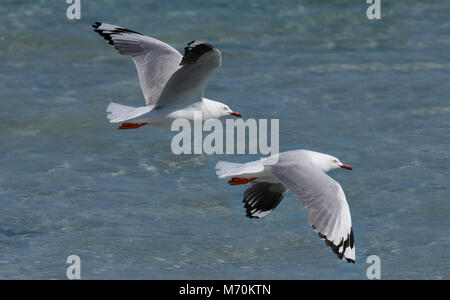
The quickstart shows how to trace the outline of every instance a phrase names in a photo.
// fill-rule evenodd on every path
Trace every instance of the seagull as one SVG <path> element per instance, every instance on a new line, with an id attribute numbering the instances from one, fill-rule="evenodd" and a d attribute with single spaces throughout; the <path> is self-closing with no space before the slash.
<path id="1" fill-rule="evenodd" d="M 293 150 L 246 163 L 235 163 L 219 161 L 216 166 L 216 173 L 220 179 L 232 178 L 227 182 L 231 185 L 252 184 L 244 193 L 243 203 L 246 210 L 246 216 L 250 218 L 262 218 L 274 210 L 286 194 L 290 190 L 298 197 L 309 211 L 307 221 L 318 234 L 340 259 L 345 258 L 347 262 L 355 263 L 355 246 L 350 211 L 344 192 L 339 183 L 330 177 L 326 173 L 334 169 L 340 168 L 352 170 L 350 166 L 342 163 L 338 158 L 322 153 L 306 150 Z"/>
<path id="2" fill-rule="evenodd" d="M 93 25 L 95 31 L 112 45 L 121 54 L 131 56 L 136 66 L 141 88 L 147 105 L 140 107 L 132 107 L 111 102 L 107 108 L 107 117 L 111 123 L 122 123 L 119 129 L 135 129 L 146 125 L 159 128 L 170 128 L 173 120 L 178 119 L 186 119 L 191 121 L 198 118 L 200 111 L 202 119 L 217 118 L 230 115 L 237 117 L 242 117 L 240 113 L 232 111 L 230 107 L 220 102 L 204 98 L 204 89 L 209 79 L 221 63 L 221 52 L 210 44 L 199 41 L 192 41 L 188 43 L 183 57 L 176 49 L 161 41 L 134 31 L 105 23 L 97 22 Z"/>

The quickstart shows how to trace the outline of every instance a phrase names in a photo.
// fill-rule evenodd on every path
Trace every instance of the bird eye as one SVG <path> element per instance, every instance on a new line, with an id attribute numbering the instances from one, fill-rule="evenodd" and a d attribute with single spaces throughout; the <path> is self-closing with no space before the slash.
<path id="1" fill-rule="evenodd" d="M 337 163 L 337 160 L 333 160 L 334 163 Z"/>
<path id="2" fill-rule="evenodd" d="M 229 109 L 226 107 L 224 107 L 223 110 L 225 110 L 225 111 Z"/>

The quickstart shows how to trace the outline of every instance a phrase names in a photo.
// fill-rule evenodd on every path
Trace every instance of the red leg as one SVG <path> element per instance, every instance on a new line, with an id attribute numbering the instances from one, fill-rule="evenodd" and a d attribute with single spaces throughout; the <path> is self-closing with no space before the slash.
<path id="1" fill-rule="evenodd" d="M 126 123 L 122 123 L 122 125 L 117 129 L 136 129 L 138 128 L 146 125 L 150 123 L 130 123 L 124 122 Z"/>
<path id="2" fill-rule="evenodd" d="M 256 177 L 248 179 L 246 178 L 233 177 L 232 179 L 228 181 L 228 184 L 232 185 L 236 185 L 247 184 L 257 179 Z"/>

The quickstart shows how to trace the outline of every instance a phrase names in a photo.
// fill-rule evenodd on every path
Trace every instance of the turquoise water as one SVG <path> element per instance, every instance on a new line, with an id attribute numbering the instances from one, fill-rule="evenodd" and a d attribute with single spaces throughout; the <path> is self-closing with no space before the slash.
<path id="1" fill-rule="evenodd" d="M 447 0 L 416 3 L 412 1 L 382 1 L 382 20 L 370 22 L 365 15 L 365 1 L 282 1 L 82 1 L 81 20 L 67 20 L 65 1 L 33 1 L 1 0 L 0 5 L 0 179 L 0 279 L 64 279 L 66 275 L 66 257 L 74 253 L 81 258 L 83 279 L 366 279 L 367 256 L 374 254 L 381 258 L 382 279 L 450 279 L 449 251 L 450 75 L 450 4 Z M 223 52 L 223 63 L 209 83 L 206 92 L 207 97 L 225 102 L 248 118 L 280 118 L 280 150 L 303 148 L 332 154 L 354 167 L 352 172 L 336 170 L 331 174 L 344 188 L 351 210 L 356 242 L 356 265 L 340 261 L 316 235 L 306 221 L 307 212 L 290 192 L 273 213 L 261 220 L 247 219 L 241 202 L 244 187 L 230 187 L 215 177 L 214 166 L 219 159 L 241 162 L 258 158 L 252 155 L 216 156 L 173 155 L 170 150 L 171 131 L 146 128 L 133 131 L 119 131 L 105 119 L 105 108 L 110 101 L 136 106 L 144 104 L 133 62 L 116 52 L 92 31 L 91 24 L 96 21 L 117 24 L 161 39 L 181 50 L 187 42 L 196 39 L 210 42 Z"/>

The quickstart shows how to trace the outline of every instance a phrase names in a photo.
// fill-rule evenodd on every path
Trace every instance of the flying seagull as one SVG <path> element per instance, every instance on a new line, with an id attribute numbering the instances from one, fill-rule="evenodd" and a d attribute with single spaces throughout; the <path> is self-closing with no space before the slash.
<path id="1" fill-rule="evenodd" d="M 111 123 L 122 123 L 119 129 L 134 129 L 146 125 L 161 128 L 170 128 L 172 121 L 176 119 L 181 119 L 193 120 L 201 112 L 202 119 L 217 118 L 230 115 L 238 117 L 243 117 L 238 112 L 234 112 L 226 105 L 220 102 L 204 98 L 204 89 L 209 79 L 221 63 L 221 52 L 210 44 L 198 41 L 192 41 L 188 43 L 183 56 L 175 49 L 169 45 L 156 39 L 131 30 L 100 22 L 96 22 L 93 26 L 96 32 L 111 44 L 121 54 L 131 56 L 136 66 L 141 88 L 147 105 L 140 107 L 132 107 L 111 102 L 107 108 L 107 117 Z"/>
<path id="2" fill-rule="evenodd" d="M 302 202 L 309 211 L 308 222 L 318 234 L 340 259 L 344 258 L 351 263 L 355 263 L 355 247 L 349 207 L 344 193 L 339 183 L 330 177 L 326 173 L 334 169 L 340 168 L 352 170 L 350 166 L 344 164 L 337 158 L 326 154 L 305 150 L 295 150 L 282 153 L 266 158 L 242 164 L 219 161 L 216 166 L 218 178 L 232 178 L 227 182 L 231 185 L 252 184 L 244 193 L 243 201 L 247 217 L 252 218 L 260 218 L 265 216 L 275 209 L 287 192 L 291 190 Z"/>

